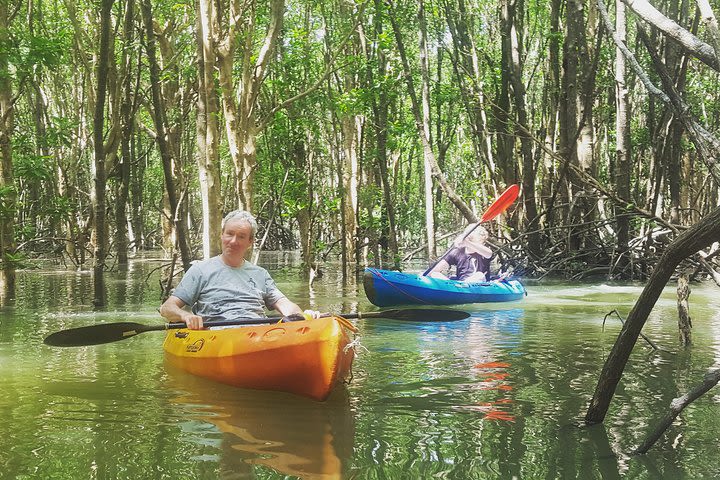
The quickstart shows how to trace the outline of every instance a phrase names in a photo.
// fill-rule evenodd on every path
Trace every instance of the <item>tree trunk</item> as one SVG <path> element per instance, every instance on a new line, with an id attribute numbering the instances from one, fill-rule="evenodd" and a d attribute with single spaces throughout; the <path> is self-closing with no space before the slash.
<path id="1" fill-rule="evenodd" d="M 720 208 L 716 208 L 698 223 L 694 225 L 674 240 L 667 248 L 660 258 L 645 287 L 630 313 L 603 367 L 592 399 L 585 417 L 585 423 L 590 424 L 601 423 L 605 417 L 627 362 L 638 337 L 652 309 L 678 264 L 684 259 L 709 246 L 720 237 Z"/>
<path id="2" fill-rule="evenodd" d="M 14 110 L 11 79 L 9 68 L 9 50 L 3 46 L 0 50 L 0 202 L 2 206 L 0 216 L 0 304 L 4 304 L 6 299 L 14 297 L 16 288 L 15 264 L 12 258 L 15 252 L 15 235 L 14 226 L 17 198 L 17 194 L 14 182 L 11 139 L 14 126 Z M 9 21 L 8 2 L 0 0 L 0 46 L 9 45 Z"/>
<path id="3" fill-rule="evenodd" d="M 636 454 L 645 454 L 656 442 L 665 431 L 672 425 L 679 414 L 691 403 L 716 386 L 720 381 L 720 370 L 714 370 L 709 372 L 705 375 L 701 384 L 695 386 L 688 392 L 680 397 L 673 399 L 670 406 L 670 410 L 662 419 L 654 430 L 633 453 Z"/>
<path id="4" fill-rule="evenodd" d="M 528 135 L 532 130 L 528 122 L 528 117 L 526 105 L 526 92 L 522 77 L 523 66 L 522 62 L 523 56 L 522 48 L 523 40 L 521 35 L 523 31 L 522 20 L 524 16 L 524 4 L 522 0 L 503 0 L 501 7 L 501 25 L 505 26 L 503 40 L 506 45 L 503 49 L 503 63 L 507 64 L 502 68 L 508 70 L 510 83 L 512 87 L 513 97 L 518 126 L 515 130 L 515 136 L 520 136 L 522 159 L 522 194 L 526 224 L 525 230 L 528 234 L 528 252 L 536 258 L 541 258 L 541 250 L 537 209 L 535 191 L 535 184 L 536 172 L 533 155 L 532 140 Z"/>
<path id="5" fill-rule="evenodd" d="M 94 185 L 92 198 L 94 217 L 94 232 L 95 242 L 93 271 L 94 293 L 94 306 L 104 306 L 106 302 L 106 294 L 104 278 L 105 261 L 107 253 L 106 193 L 106 172 L 105 168 L 106 156 L 104 145 L 104 117 L 108 83 L 108 73 L 110 61 L 110 44 L 112 7 L 115 0 L 102 0 L 100 19 L 100 35 L 98 61 L 96 76 L 97 82 L 97 90 L 93 121 L 94 164 L 93 163 Z"/>
<path id="6" fill-rule="evenodd" d="M 426 137 L 422 119 L 421 109 L 415 87 L 407 55 L 399 26 L 397 22 L 396 15 L 392 8 L 389 17 L 391 23 L 403 66 L 404 74 L 408 89 L 408 94 L 411 99 L 412 109 L 416 127 L 420 138 L 423 150 L 423 157 L 429 161 L 433 171 L 433 175 L 437 180 L 450 201 L 455 205 L 468 222 L 477 222 L 477 217 L 470 207 L 466 204 L 448 183 L 444 175 L 440 170 L 431 147 L 429 139 Z"/>
<path id="7" fill-rule="evenodd" d="M 137 133 L 132 135 L 130 143 L 130 157 L 138 160 L 131 163 L 130 185 L 131 201 L 130 199 L 132 233 L 131 238 L 134 243 L 135 250 L 144 250 L 147 246 L 145 242 L 145 233 L 143 217 L 143 181 L 145 177 L 146 161 L 148 152 L 138 153 L 142 144 Z"/>
<path id="8" fill-rule="evenodd" d="M 385 88 L 379 90 L 377 97 L 373 96 L 372 100 L 376 146 L 376 159 L 379 169 L 383 195 L 383 224 L 381 236 L 388 240 L 383 252 L 391 261 L 394 268 L 399 267 L 399 254 L 396 227 L 395 208 L 392 193 L 392 187 L 388 167 L 388 150 L 387 146 L 389 122 L 388 123 L 389 99 Z M 376 40 L 383 36 L 383 26 L 384 8 L 381 0 L 375 0 L 376 14 L 374 18 Z M 383 49 L 379 44 L 376 52 L 377 70 L 378 78 L 383 82 L 387 74 L 387 59 Z M 371 85 L 375 83 L 371 62 L 368 62 L 368 80 Z"/>
<path id="9" fill-rule="evenodd" d="M 341 189 L 342 195 L 343 243 L 343 265 L 344 279 L 350 279 L 354 271 L 357 252 L 358 185 L 358 148 L 361 125 L 359 117 L 349 114 L 341 116 L 341 123 L 343 142 L 342 185 Z"/>
<path id="10" fill-rule="evenodd" d="M 134 1 L 127 1 L 124 23 L 122 60 L 122 72 L 120 76 L 123 83 L 123 91 L 121 109 L 122 132 L 121 139 L 121 156 L 119 166 L 119 178 L 116 201 L 116 221 L 115 242 L 119 266 L 127 265 L 128 261 L 127 207 L 129 195 L 131 167 L 132 160 L 130 143 L 133 134 L 135 110 L 134 106 L 132 66 L 133 58 L 130 54 L 134 29 Z"/>
<path id="11" fill-rule="evenodd" d="M 219 139 L 218 104 L 214 72 L 215 64 L 214 28 L 216 23 L 213 2 L 208 0 L 198 0 L 198 8 L 199 14 L 196 20 L 197 37 L 198 91 L 196 128 L 197 148 L 197 161 L 200 185 L 203 217 L 203 257 L 206 259 L 221 253 L 220 231 L 223 216 L 222 208 L 219 149 L 218 151 Z"/>
<path id="12" fill-rule="evenodd" d="M 285 4 L 284 0 L 271 0 L 269 25 L 260 50 L 255 52 L 255 0 L 246 4 L 247 12 L 241 12 L 239 1 L 231 0 L 230 15 L 226 30 L 227 34 L 216 46 L 220 81 L 229 147 L 235 170 L 236 203 L 240 209 L 253 210 L 253 188 L 256 165 L 256 136 L 263 127 L 258 125 L 257 114 L 257 103 L 261 87 L 266 77 L 269 65 L 273 58 L 281 34 Z M 238 75 L 233 69 L 235 46 L 239 43 L 243 45 L 239 86 L 234 87 L 234 78 Z M 240 26 L 239 22 L 246 20 L 247 25 L 240 36 L 236 32 Z"/>
<path id="13" fill-rule="evenodd" d="M 504 184 L 508 185 L 516 182 L 519 176 L 516 170 L 515 141 L 513 134 L 512 122 L 510 118 L 511 112 L 511 72 L 512 68 L 511 53 L 511 42 L 510 37 L 512 28 L 512 24 L 508 16 L 508 5 L 510 0 L 504 0 L 501 4 L 500 10 L 501 46 L 501 60 L 500 87 L 494 111 L 498 123 L 496 141 L 498 156 L 498 162 Z"/>
<path id="14" fill-rule="evenodd" d="M 720 64 L 716 55 L 713 47 L 702 41 L 694 35 L 660 12 L 646 0 L 621 0 L 628 6 L 642 19 L 662 32 L 667 36 L 682 46 L 684 49 L 692 54 L 701 61 L 715 70 L 720 72 Z"/>
<path id="15" fill-rule="evenodd" d="M 316 275 L 315 243 L 316 233 L 314 230 L 314 152 L 306 148 L 307 142 L 312 141 L 309 131 L 307 132 L 303 141 L 296 141 L 293 150 L 293 156 L 294 166 L 297 171 L 302 172 L 303 176 L 306 180 L 307 193 L 305 205 L 297 211 L 296 218 L 299 228 L 301 247 L 301 255 L 303 266 L 303 274 L 311 284 Z"/>
<path id="16" fill-rule="evenodd" d="M 616 192 L 620 198 L 629 203 L 632 201 L 630 192 L 631 174 L 630 112 L 629 91 L 626 79 L 626 64 L 625 57 L 620 48 L 616 47 L 615 76 L 616 116 L 616 162 L 614 172 L 614 180 Z M 617 265 L 622 275 L 629 262 L 628 252 L 629 230 L 630 223 L 626 211 L 626 205 L 619 205 L 614 206 L 616 221 L 617 236 L 616 247 Z M 625 6 L 621 1 L 616 1 L 616 33 L 621 42 L 626 43 L 627 29 Z"/>
<path id="17" fill-rule="evenodd" d="M 561 35 L 560 28 L 561 0 L 551 0 L 550 23 L 550 34 L 548 42 L 548 72 L 547 83 L 543 93 L 544 99 L 546 124 L 544 141 L 546 149 L 542 155 L 543 162 L 541 194 L 542 209 L 547 213 L 541 224 L 545 227 L 551 227 L 555 221 L 551 207 L 555 192 L 554 187 L 556 175 L 554 156 L 547 152 L 556 152 L 558 145 L 558 118 L 560 99 L 561 70 L 560 65 L 560 39 Z"/>
<path id="18" fill-rule="evenodd" d="M 471 32 L 474 21 L 473 15 L 467 11 L 465 0 L 458 0 L 457 6 L 447 1 L 444 5 L 446 18 L 453 41 L 453 52 L 452 61 L 453 69 L 462 93 L 462 99 L 470 124 L 470 138 L 477 157 L 481 163 L 486 168 L 488 176 L 493 183 L 492 191 L 496 194 L 497 174 L 491 136 L 489 132 L 485 101 L 485 95 L 481 86 L 482 82 L 482 74 L 476 46 Z"/>
<path id="19" fill-rule="evenodd" d="M 714 52 L 716 60 L 720 66 L 720 27 L 708 0 L 696 0 L 696 3 L 700 12 L 702 20 L 710 36 L 711 42 Z"/>
<path id="20" fill-rule="evenodd" d="M 422 80 L 421 91 L 422 115 L 422 133 L 428 144 L 432 144 L 430 124 L 430 81 L 428 67 L 427 34 L 425 15 L 424 0 L 420 0 L 418 17 L 420 28 L 420 40 L 419 49 L 421 76 Z M 424 148 L 423 165 L 424 192 L 427 248 L 428 258 L 432 259 L 437 256 L 435 237 L 435 231 L 432 164 L 434 160 L 432 151 Z"/>
<path id="21" fill-rule="evenodd" d="M 688 347 L 691 343 L 691 336 L 692 324 L 689 312 L 689 303 L 688 301 L 691 291 L 689 283 L 689 275 L 685 272 L 679 275 L 677 282 L 678 312 L 678 318 L 679 338 L 682 345 Z"/>
<path id="22" fill-rule="evenodd" d="M 162 160 L 164 176 L 165 190 L 169 204 L 170 213 L 176 236 L 175 240 L 179 250 L 184 270 L 187 271 L 193 258 L 189 243 L 189 237 L 187 227 L 187 219 L 181 213 L 174 180 L 173 159 L 172 152 L 167 140 L 166 125 L 167 125 L 165 107 L 160 89 L 161 87 L 160 70 L 156 55 L 155 38 L 153 28 L 153 20 L 150 0 L 143 0 L 141 5 L 146 37 L 147 60 L 150 72 L 152 102 L 154 113 L 153 117 L 157 135 L 156 139 Z"/>
<path id="23" fill-rule="evenodd" d="M 593 146 L 594 138 L 592 120 L 592 110 L 593 74 L 587 42 L 587 30 L 584 0 L 568 0 L 566 16 L 567 28 L 564 57 L 563 119 L 564 121 L 562 150 L 569 156 L 569 162 L 590 175 L 594 174 Z M 592 220 L 595 204 L 588 198 L 589 194 L 585 189 L 568 186 L 568 200 L 572 205 L 569 217 L 572 225 L 578 225 Z M 585 240 L 582 233 L 576 229 L 571 229 L 569 250 L 577 251 L 582 248 Z"/>

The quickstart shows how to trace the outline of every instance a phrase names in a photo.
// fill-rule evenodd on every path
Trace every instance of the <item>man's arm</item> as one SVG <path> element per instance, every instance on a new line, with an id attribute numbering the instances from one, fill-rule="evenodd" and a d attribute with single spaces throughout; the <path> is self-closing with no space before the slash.
<path id="1" fill-rule="evenodd" d="M 170 322 L 183 322 L 191 329 L 203 329 L 203 322 L 202 317 L 184 309 L 186 305 L 184 301 L 177 297 L 171 295 L 163 304 L 160 308 L 160 314 Z"/>
<path id="2" fill-rule="evenodd" d="M 450 266 L 447 261 L 443 259 L 435 265 L 432 269 L 427 275 L 434 278 L 444 279 L 448 279 L 446 273 Z"/>
<path id="3" fill-rule="evenodd" d="M 297 314 L 302 315 L 307 314 L 314 318 L 320 318 L 320 312 L 313 310 L 307 310 L 303 311 L 298 305 L 291 301 L 286 297 L 281 297 L 273 306 L 273 308 L 286 317 Z"/>
<path id="4" fill-rule="evenodd" d="M 474 242 L 468 239 L 465 240 L 469 247 L 482 256 L 486 258 L 491 258 L 493 253 L 492 251 L 486 244 Z"/>

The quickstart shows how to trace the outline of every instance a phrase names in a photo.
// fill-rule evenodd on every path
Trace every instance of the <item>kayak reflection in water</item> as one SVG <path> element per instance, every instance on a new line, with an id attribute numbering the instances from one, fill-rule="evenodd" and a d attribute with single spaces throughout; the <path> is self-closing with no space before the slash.
<path id="1" fill-rule="evenodd" d="M 259 469 L 270 469 L 283 475 L 311 479 L 340 479 L 349 468 L 353 453 L 355 430 L 355 421 L 346 389 L 336 389 L 326 402 L 321 403 L 284 393 L 238 389 L 184 374 L 168 365 L 167 390 L 179 393 L 172 400 L 176 412 L 184 421 L 184 429 L 192 457 L 213 464 L 219 472 L 218 478 L 264 478 L 269 472 L 260 473 Z M 215 426 L 214 430 L 203 427 L 209 423 Z"/>

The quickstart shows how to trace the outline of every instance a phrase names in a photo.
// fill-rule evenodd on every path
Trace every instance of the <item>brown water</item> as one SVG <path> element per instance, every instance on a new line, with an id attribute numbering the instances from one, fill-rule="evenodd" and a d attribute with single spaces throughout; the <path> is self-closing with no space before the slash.
<path id="1" fill-rule="evenodd" d="M 720 396 L 714 389 L 687 408 L 648 455 L 635 458 L 628 453 L 641 442 L 667 410 L 671 400 L 699 383 L 707 369 L 717 368 L 720 355 L 720 298 L 714 285 L 694 286 L 691 298 L 694 344 L 688 351 L 678 346 L 674 287 L 669 286 L 643 331 L 665 351 L 653 353 L 641 340 L 636 347 L 604 425 L 588 428 L 581 424 L 599 372 L 621 326 L 614 316 L 603 325 L 603 316 L 615 308 L 625 317 L 642 289 L 637 285 L 556 283 L 528 284 L 529 297 L 518 303 L 463 306 L 473 317 L 460 322 L 420 324 L 381 320 L 359 320 L 361 349 L 350 385 L 336 391 L 325 404 L 284 394 L 233 389 L 166 368 L 161 349 L 163 333 L 149 332 L 128 340 L 102 346 L 60 349 L 42 345 L 43 337 L 60 329 L 114 321 L 159 322 L 158 260 L 137 260 L 127 272 L 110 275 L 108 309 L 93 311 L 91 275 L 50 269 L 20 272 L 16 302 L 0 308 L 0 478 L 57 479 L 234 478 L 460 478 L 720 478 L 716 456 L 720 426 Z M 343 287 L 330 272 L 311 289 L 296 280 L 293 255 L 267 255 L 260 260 L 274 275 L 283 291 L 303 306 L 336 312 L 375 310 L 356 287 Z"/>

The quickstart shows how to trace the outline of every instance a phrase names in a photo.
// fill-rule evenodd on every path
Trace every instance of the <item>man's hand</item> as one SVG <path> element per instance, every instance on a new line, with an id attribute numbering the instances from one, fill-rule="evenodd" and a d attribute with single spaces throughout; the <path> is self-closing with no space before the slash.
<path id="1" fill-rule="evenodd" d="M 302 313 L 294 313 L 283 317 L 282 320 L 283 323 L 315 319 L 319 318 L 322 316 L 321 312 L 313 310 L 308 310 L 303 311 Z"/>
<path id="2" fill-rule="evenodd" d="M 282 317 L 281 322 L 283 323 L 301 321 L 307 320 L 306 319 L 302 313 L 296 313 L 288 315 Z"/>
<path id="3" fill-rule="evenodd" d="M 188 329 L 194 330 L 198 330 L 203 329 L 203 320 L 201 316 L 189 313 L 183 316 L 182 320 L 186 325 Z"/>
<path id="4" fill-rule="evenodd" d="M 511 277 L 512 273 L 511 271 L 504 271 L 506 272 L 501 272 L 496 279 L 493 280 L 499 282 L 500 282 L 504 281 L 510 277 Z"/>

